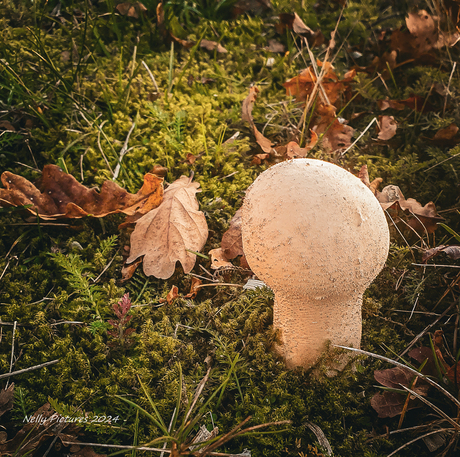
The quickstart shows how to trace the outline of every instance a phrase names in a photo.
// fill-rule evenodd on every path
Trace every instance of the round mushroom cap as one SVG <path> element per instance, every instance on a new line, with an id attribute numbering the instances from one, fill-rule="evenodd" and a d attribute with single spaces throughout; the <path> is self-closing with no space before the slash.
<path id="1" fill-rule="evenodd" d="M 358 178 L 339 166 L 315 159 L 295 159 L 275 165 L 263 172 L 248 189 L 243 206 L 242 223 L 243 249 L 249 264 L 254 273 L 276 292 L 308 295 L 309 299 L 323 300 L 335 296 L 362 294 L 384 266 L 389 251 L 389 229 L 383 210 L 374 195 Z"/>

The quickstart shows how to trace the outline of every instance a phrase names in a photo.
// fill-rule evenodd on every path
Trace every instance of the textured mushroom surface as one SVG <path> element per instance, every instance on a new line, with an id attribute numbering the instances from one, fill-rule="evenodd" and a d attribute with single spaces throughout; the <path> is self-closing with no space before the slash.
<path id="1" fill-rule="evenodd" d="M 354 175 L 334 164 L 313 159 L 295 159 L 275 165 L 261 174 L 247 191 L 243 207 L 242 223 L 243 247 L 250 268 L 275 292 L 274 326 L 281 331 L 281 345 L 277 347 L 289 368 L 311 366 L 325 349 L 328 341 L 334 344 L 359 347 L 361 339 L 361 314 L 362 294 L 383 267 L 387 258 L 389 246 L 389 231 L 385 216 L 377 200 L 369 189 Z"/>

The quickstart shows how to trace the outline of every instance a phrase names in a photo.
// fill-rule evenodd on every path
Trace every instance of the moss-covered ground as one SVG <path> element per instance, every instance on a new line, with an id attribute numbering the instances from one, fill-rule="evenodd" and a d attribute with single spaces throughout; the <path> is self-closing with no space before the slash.
<path id="1" fill-rule="evenodd" d="M 382 456 L 422 434 L 427 428 L 389 435 L 398 425 L 399 418 L 379 419 L 369 403 L 376 391 L 373 371 L 390 366 L 371 358 L 361 358 L 331 379 L 327 375 L 327 359 L 314 371 L 288 370 L 271 350 L 276 338 L 272 325 L 273 294 L 265 288 L 247 292 L 235 287 L 203 287 L 195 299 L 177 299 L 171 304 L 161 302 L 174 284 L 186 295 L 192 280 L 179 267 L 168 281 L 145 277 L 140 268 L 128 282 L 121 283 L 121 271 L 128 235 L 118 230 L 121 215 L 75 220 L 40 221 L 15 210 L 0 212 L 0 321 L 16 323 L 13 372 L 59 358 L 59 363 L 15 377 L 15 404 L 0 420 L 10 440 L 23 425 L 23 419 L 49 401 L 58 412 L 120 417 L 116 427 L 86 427 L 81 441 L 127 445 L 148 443 L 161 434 L 155 424 L 120 399 L 120 395 L 153 412 L 141 386 L 141 380 L 167 425 L 175 409 L 179 389 L 182 393 L 179 420 L 209 364 L 213 369 L 201 397 L 204 401 L 227 379 L 225 390 L 213 399 L 199 425 L 217 425 L 223 434 L 251 415 L 250 425 L 291 419 L 292 425 L 268 428 L 271 433 L 242 436 L 223 445 L 218 452 L 238 453 L 248 448 L 254 456 L 312 456 L 325 454 L 307 423 L 314 423 L 322 430 L 336 456 Z M 180 38 L 217 40 L 228 50 L 226 54 L 199 48 L 186 49 L 165 39 L 157 25 L 155 0 L 144 2 L 148 11 L 137 18 L 118 15 L 113 1 L 0 1 L 0 123 L 0 171 L 8 170 L 36 182 L 44 165 L 55 163 L 90 188 L 113 178 L 107 162 L 114 168 L 129 129 L 136 122 L 117 182 L 132 193 L 141 187 L 144 175 L 157 164 L 168 168 L 168 183 L 192 171 L 203 192 L 197 195 L 211 232 L 203 253 L 218 247 L 233 214 L 240 207 L 245 190 L 267 165 L 253 165 L 252 156 L 260 152 L 248 125 L 241 120 L 241 105 L 252 83 L 261 89 L 252 115 L 261 129 L 272 115 L 264 134 L 277 144 L 290 142 L 289 118 L 302 112 L 281 85 L 310 64 L 308 53 L 296 50 L 300 42 L 289 30 L 277 34 L 277 14 L 297 12 L 308 26 L 329 38 L 341 11 L 340 2 L 273 1 L 272 9 L 259 14 L 242 14 L 232 19 L 210 21 L 192 12 L 167 24 Z M 458 231 L 459 147 L 452 143 L 428 142 L 439 129 L 460 121 L 458 72 L 451 73 L 458 52 L 455 47 L 439 51 L 441 57 L 436 65 L 409 64 L 394 68 L 390 77 L 378 77 L 377 71 L 358 74 L 351 87 L 357 96 L 342 114 L 348 120 L 359 114 L 352 124 L 357 136 L 379 112 L 376 100 L 404 100 L 415 94 L 434 105 L 433 110 L 388 110 L 398 121 L 397 142 L 381 143 L 372 127 L 346 155 L 328 155 L 317 148 L 310 155 L 335 162 L 356 173 L 366 163 L 372 178 L 379 177 L 423 204 L 433 200 L 448 226 Z M 403 238 L 394 230 L 388 264 L 364 296 L 362 349 L 395 358 L 412 339 L 450 306 L 450 310 L 431 330 L 442 329 L 454 358 L 457 348 L 459 290 L 454 282 L 458 269 L 415 268 L 411 263 L 420 263 L 422 247 L 457 243 L 442 227 L 433 234 Z M 337 31 L 334 65 L 340 77 L 357 62 L 363 69 L 386 50 L 377 48 L 382 31 L 402 26 L 411 4 L 374 0 L 370 2 L 349 1 Z M 96 308 L 104 322 L 114 318 L 113 305 L 128 292 L 133 303 L 130 340 L 121 344 L 97 318 Z M 0 332 L 0 374 L 10 371 L 13 326 L 5 323 Z M 408 412 L 401 428 L 424 426 L 434 420 L 434 412 L 427 406 Z M 417 440 L 399 455 L 431 455 L 423 440 Z M 442 395 L 429 398 L 454 419 L 458 412 Z M 286 45 L 285 53 L 271 53 L 266 47 L 272 37 Z M 198 257 L 195 274 L 210 266 L 208 260 Z M 237 271 L 224 282 L 245 283 Z M 323 44 L 312 52 L 322 60 L 326 51 Z M 445 97 L 434 90 L 435 83 L 449 89 Z M 430 346 L 427 334 L 416 345 Z M 237 132 L 241 133 L 232 144 L 224 142 Z M 159 89 L 154 84 L 142 62 L 151 70 Z M 191 165 L 187 154 L 199 156 Z M 449 431 L 446 443 L 457 436 Z M 457 455 L 453 445 L 446 455 Z M 145 455 L 129 450 L 124 455 Z M 415 304 L 417 312 L 408 318 Z"/>

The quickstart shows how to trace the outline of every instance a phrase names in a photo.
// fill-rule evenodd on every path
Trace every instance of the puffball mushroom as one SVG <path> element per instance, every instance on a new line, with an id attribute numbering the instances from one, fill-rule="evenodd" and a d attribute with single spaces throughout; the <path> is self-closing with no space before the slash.
<path id="1" fill-rule="evenodd" d="M 363 293 L 384 266 L 389 251 L 389 230 L 383 210 L 374 195 L 358 178 L 339 166 L 315 159 L 294 159 L 276 165 L 261 173 L 246 193 L 242 214 L 243 249 L 250 267 L 256 275 L 272 288 L 275 294 L 274 327 L 280 330 L 281 343 L 276 349 L 284 359 L 288 368 L 310 367 L 327 347 L 327 343 L 359 348 L 362 330 L 361 306 Z"/>

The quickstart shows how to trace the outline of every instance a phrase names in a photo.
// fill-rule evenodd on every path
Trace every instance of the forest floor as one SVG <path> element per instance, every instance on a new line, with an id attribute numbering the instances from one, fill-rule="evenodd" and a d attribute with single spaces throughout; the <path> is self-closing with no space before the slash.
<path id="1" fill-rule="evenodd" d="M 459 245 L 460 81 L 458 75 L 459 5 L 453 1 L 435 1 L 413 7 L 397 1 L 272 1 L 172 2 L 56 1 L 0 2 L 0 171 L 3 175 L 0 200 L 0 454 L 37 456 L 160 455 L 190 455 L 190 442 L 201 429 L 204 455 L 384 457 L 403 446 L 397 456 L 458 455 L 460 422 L 459 381 Z M 273 349 L 279 336 L 273 326 L 273 292 L 267 288 L 243 289 L 252 275 L 242 253 L 236 214 L 250 185 L 260 173 L 278 162 L 303 157 L 329 161 L 357 175 L 372 191 L 386 212 L 392 242 L 385 267 L 364 295 L 362 350 L 379 356 L 360 355 L 338 371 L 332 349 L 310 370 L 288 370 Z M 194 221 L 171 245 L 164 242 L 172 227 L 164 221 L 182 217 L 171 203 L 174 195 Z M 154 228 L 141 230 L 144 218 L 156 216 Z"/>

